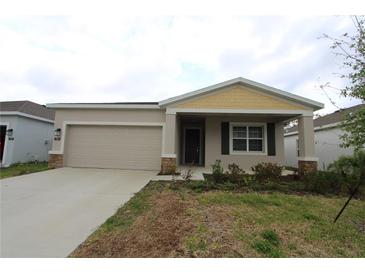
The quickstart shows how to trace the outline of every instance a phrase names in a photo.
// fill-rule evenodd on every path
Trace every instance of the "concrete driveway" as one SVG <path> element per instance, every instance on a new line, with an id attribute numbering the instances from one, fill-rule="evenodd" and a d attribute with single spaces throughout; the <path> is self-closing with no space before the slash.
<path id="1" fill-rule="evenodd" d="M 75 168 L 62 168 L 0 180 L 1 194 L 1 242 L 0 257 L 66 257 L 125 202 L 149 182 L 157 173 L 153 171 L 142 171 Z"/>

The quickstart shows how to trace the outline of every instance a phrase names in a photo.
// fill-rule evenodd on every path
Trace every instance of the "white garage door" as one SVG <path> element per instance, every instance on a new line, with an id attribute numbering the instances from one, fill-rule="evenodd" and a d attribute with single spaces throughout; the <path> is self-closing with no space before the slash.
<path id="1" fill-rule="evenodd" d="M 152 126 L 80 126 L 69 126 L 67 133 L 65 152 L 65 162 L 66 166 L 75 167 L 86 167 L 109 168 L 129 169 L 152 170 L 159 170 L 160 166 L 162 139 L 162 127 Z"/>

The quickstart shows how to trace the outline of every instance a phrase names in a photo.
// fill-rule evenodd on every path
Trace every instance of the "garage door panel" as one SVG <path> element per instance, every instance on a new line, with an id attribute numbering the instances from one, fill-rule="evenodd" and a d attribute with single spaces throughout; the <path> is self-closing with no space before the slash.
<path id="1" fill-rule="evenodd" d="M 162 135 L 162 131 L 161 127 L 123 126 L 70 126 L 67 133 L 66 166 L 83 167 L 117 168 L 128 169 L 158 170 L 160 166 Z"/>

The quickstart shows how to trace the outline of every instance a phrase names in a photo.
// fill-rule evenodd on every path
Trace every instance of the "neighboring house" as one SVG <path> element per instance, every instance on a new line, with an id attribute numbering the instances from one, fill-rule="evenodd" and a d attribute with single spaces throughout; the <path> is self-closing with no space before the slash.
<path id="1" fill-rule="evenodd" d="M 298 119 L 300 126 L 300 138 L 303 144 L 300 148 L 300 164 L 302 172 L 315 169 L 317 164 L 314 151 L 313 111 L 323 108 L 323 104 L 243 78 L 231 80 L 158 102 L 148 103 L 71 103 L 50 104 L 46 106 L 56 110 L 55 131 L 59 136 L 54 141 L 48 164 L 52 167 L 64 166 L 153 170 L 160 170 L 162 174 L 170 174 L 180 165 L 192 164 L 209 167 L 214 163 L 216 159 L 220 159 L 225 167 L 232 162 L 247 170 L 259 162 L 271 162 L 283 164 L 285 160 L 283 122 L 292 119 Z"/>
<path id="2" fill-rule="evenodd" d="M 344 148 L 340 147 L 341 141 L 340 137 L 343 133 L 340 127 L 341 120 L 343 121 L 345 113 L 354 112 L 365 107 L 365 104 L 361 104 L 349 108 L 340 110 L 322 117 L 320 117 L 314 120 L 315 142 L 315 148 L 316 154 L 319 159 L 319 169 L 326 169 L 330 163 L 337 159 L 342 155 L 352 155 L 354 150 L 353 148 Z M 291 166 L 297 166 L 298 150 L 298 125 L 285 130 L 284 138 L 285 150 L 285 164 Z"/>
<path id="3" fill-rule="evenodd" d="M 0 102 L 0 146 L 1 166 L 8 166 L 13 163 L 35 161 L 48 161 L 48 152 L 51 147 L 53 136 L 54 111 L 43 106 L 29 101 L 9 101 L 7 102 Z"/>

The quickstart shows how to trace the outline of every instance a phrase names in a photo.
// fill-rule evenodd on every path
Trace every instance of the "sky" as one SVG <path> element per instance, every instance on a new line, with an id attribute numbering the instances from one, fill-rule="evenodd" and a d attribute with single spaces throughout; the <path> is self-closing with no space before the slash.
<path id="1" fill-rule="evenodd" d="M 346 84 L 345 80 L 338 77 L 338 72 L 343 72 L 342 59 L 332 53 L 330 41 L 319 38 L 325 33 L 337 37 L 346 32 L 352 33 L 354 26 L 349 16 L 303 17 L 232 16 L 223 17 L 171 16 L 148 17 L 78 16 L 18 16 L 0 18 L 0 101 L 29 100 L 42 104 L 68 102 L 119 102 L 158 101 L 231 79 L 238 77 L 246 78 L 324 103 L 326 107 L 318 113 L 325 114 L 338 110 L 330 102 L 324 92 L 320 89 L 320 85 L 330 82 L 332 87 L 341 88 Z M 340 97 L 338 90 L 329 88 L 326 92 L 339 107 L 348 107 L 361 102 Z"/>

